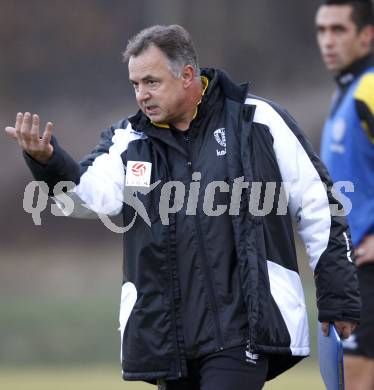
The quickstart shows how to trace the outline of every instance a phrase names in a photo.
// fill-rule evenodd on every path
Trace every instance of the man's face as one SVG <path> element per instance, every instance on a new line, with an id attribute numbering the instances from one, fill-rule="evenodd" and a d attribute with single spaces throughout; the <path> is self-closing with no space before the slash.
<path id="1" fill-rule="evenodd" d="M 169 123 L 175 125 L 184 114 L 186 91 L 184 87 L 183 78 L 177 78 L 172 74 L 168 65 L 167 58 L 163 52 L 155 46 L 152 45 L 137 56 L 130 57 L 128 66 L 129 70 L 129 78 L 134 88 L 137 102 L 139 106 L 146 116 L 151 120 L 158 123 Z"/>
<path id="2" fill-rule="evenodd" d="M 338 73 L 348 67 L 351 63 L 365 55 L 367 50 L 367 45 L 364 30 L 358 32 L 357 27 L 351 19 L 352 9 L 351 5 L 323 5 L 318 9 L 316 17 L 317 40 L 321 52 L 322 58 L 328 70 Z"/>

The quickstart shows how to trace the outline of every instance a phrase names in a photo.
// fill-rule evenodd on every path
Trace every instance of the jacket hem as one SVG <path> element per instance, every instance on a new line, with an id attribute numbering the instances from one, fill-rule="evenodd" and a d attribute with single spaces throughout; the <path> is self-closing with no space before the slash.
<path id="1" fill-rule="evenodd" d="M 149 382 L 152 381 L 152 382 L 157 380 L 158 379 L 163 379 L 170 376 L 170 373 L 166 371 L 143 372 L 136 373 L 123 371 L 122 374 L 122 379 L 126 381 L 145 381 Z"/>

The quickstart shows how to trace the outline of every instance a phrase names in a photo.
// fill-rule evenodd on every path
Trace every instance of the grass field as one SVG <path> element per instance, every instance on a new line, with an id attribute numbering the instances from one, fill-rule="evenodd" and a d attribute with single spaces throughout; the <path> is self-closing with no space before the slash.
<path id="1" fill-rule="evenodd" d="M 155 390 L 157 387 L 144 384 L 140 382 L 126 382 L 122 381 L 118 367 L 102 365 L 95 365 L 95 366 L 71 368 L 58 367 L 53 367 L 0 368 L 0 389 L 9 390 L 122 390 Z M 324 387 L 320 378 L 317 367 L 311 364 L 301 364 L 300 366 L 293 369 L 267 384 L 264 389 L 269 390 L 323 390 Z"/>
<path id="2" fill-rule="evenodd" d="M 121 378 L 120 366 L 114 363 L 118 356 L 118 303 L 120 291 L 120 263 L 119 259 L 121 248 L 111 246 L 90 252 L 85 248 L 54 248 L 53 252 L 34 251 L 32 259 L 27 252 L 16 251 L 12 253 L 2 254 L 0 278 L 0 390 L 156 390 L 156 387 L 135 382 L 124 382 Z M 316 364 L 316 321 L 315 296 L 311 272 L 304 282 L 310 318 L 311 330 L 312 357 L 265 386 L 265 390 L 324 390 Z"/>

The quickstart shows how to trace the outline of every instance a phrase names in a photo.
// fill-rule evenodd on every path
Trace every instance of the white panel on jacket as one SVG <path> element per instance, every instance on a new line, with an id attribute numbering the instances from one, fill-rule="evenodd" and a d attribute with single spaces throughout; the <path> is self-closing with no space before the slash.
<path id="1" fill-rule="evenodd" d="M 270 291 L 282 315 L 290 335 L 291 340 L 290 347 L 293 355 L 301 356 L 310 355 L 309 331 L 307 314 L 304 295 L 300 277 L 297 272 L 292 271 L 283 267 L 278 264 L 271 261 L 267 261 L 268 271 L 270 283 Z"/>
<path id="2" fill-rule="evenodd" d="M 310 261 L 310 267 L 314 270 L 322 253 L 326 250 L 329 241 L 331 224 L 331 218 L 328 197 L 325 187 L 316 168 L 313 164 L 305 150 L 293 132 L 275 109 L 268 103 L 258 99 L 248 98 L 246 104 L 256 105 L 254 122 L 266 125 L 269 129 L 274 140 L 273 146 L 280 171 L 289 193 L 289 207 L 293 220 L 297 222 L 298 231 L 305 245 Z"/>
<path id="3" fill-rule="evenodd" d="M 120 355 L 122 362 L 122 358 L 123 338 L 125 329 L 129 318 L 137 299 L 137 292 L 136 288 L 134 284 L 130 282 L 125 282 L 122 287 L 120 308 L 119 319 L 120 326 L 119 329 L 121 333 L 121 351 Z"/>

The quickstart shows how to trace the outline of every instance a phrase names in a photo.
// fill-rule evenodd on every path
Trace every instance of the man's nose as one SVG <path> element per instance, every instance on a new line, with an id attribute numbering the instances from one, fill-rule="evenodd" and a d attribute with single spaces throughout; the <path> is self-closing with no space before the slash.
<path id="1" fill-rule="evenodd" d="M 321 44 L 325 47 L 329 47 L 333 46 L 335 42 L 335 38 L 333 33 L 328 31 L 327 31 L 322 35 L 321 40 Z"/>
<path id="2" fill-rule="evenodd" d="M 141 102 L 148 100 L 150 98 L 150 94 L 148 88 L 145 86 L 141 86 L 141 84 L 138 88 L 137 93 L 137 100 Z"/>

